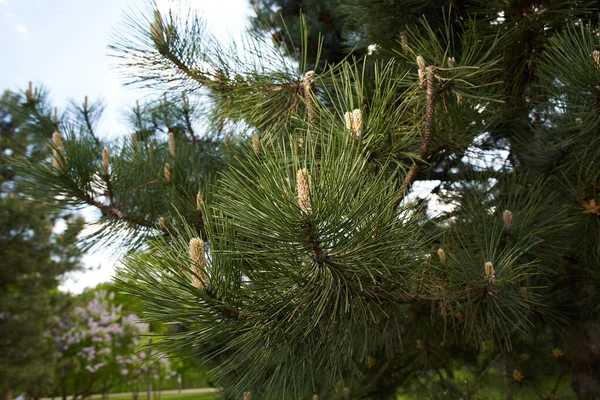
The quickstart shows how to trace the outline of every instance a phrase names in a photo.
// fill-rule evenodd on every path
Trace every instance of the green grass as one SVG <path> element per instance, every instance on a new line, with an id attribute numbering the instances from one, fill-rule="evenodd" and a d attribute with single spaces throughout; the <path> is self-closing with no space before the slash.
<path id="1" fill-rule="evenodd" d="M 160 396 L 160 400 L 216 400 L 220 398 L 218 393 L 183 393 L 181 394 L 163 394 Z M 130 400 L 133 398 L 130 396 L 123 397 L 110 397 L 110 400 Z M 146 400 L 146 392 L 140 393 L 137 400 Z"/>

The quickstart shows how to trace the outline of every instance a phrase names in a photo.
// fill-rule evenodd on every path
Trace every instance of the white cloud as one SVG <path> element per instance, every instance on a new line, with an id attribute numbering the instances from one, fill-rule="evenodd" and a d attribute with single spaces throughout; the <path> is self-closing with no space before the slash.
<path id="1" fill-rule="evenodd" d="M 8 4 L 8 0 L 0 0 L 0 5 L 6 5 Z"/>
<path id="2" fill-rule="evenodd" d="M 19 33 L 23 34 L 27 33 L 28 30 L 27 29 L 24 25 L 17 25 L 16 27 L 16 31 Z M 0 0 L 1 1 L 3 0 Z"/>

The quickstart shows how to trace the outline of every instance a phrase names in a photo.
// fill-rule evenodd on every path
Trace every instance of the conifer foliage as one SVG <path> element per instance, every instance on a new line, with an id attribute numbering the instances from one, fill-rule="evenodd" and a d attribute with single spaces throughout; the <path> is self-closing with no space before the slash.
<path id="1" fill-rule="evenodd" d="M 242 46 L 223 46 L 210 37 L 199 18 L 153 10 L 130 17 L 112 48 L 130 82 L 165 92 L 165 97 L 131 112 L 135 134 L 117 143 L 100 143 L 80 117 L 54 135 L 54 164 L 24 168 L 33 188 L 69 205 L 91 205 L 100 209 L 106 233 L 91 240 L 120 238 L 141 248 L 128 256 L 118 276 L 127 292 L 144 300 L 146 321 L 183 324 L 187 330 L 167 334 L 157 345 L 170 354 L 199 354 L 213 367 L 212 374 L 229 398 L 286 399 L 395 399 L 399 393 L 418 394 L 418 398 L 556 398 L 574 392 L 581 400 L 600 397 L 598 302 L 600 256 L 598 126 L 599 122 L 600 46 L 592 1 L 468 2 L 351 1 L 316 14 L 322 23 L 336 22 L 348 38 L 357 38 L 355 58 L 333 54 L 326 40 L 311 42 L 312 10 L 292 27 L 285 7 L 278 14 L 277 2 L 254 2 L 257 12 L 279 28 L 265 25 Z M 282 39 L 272 46 L 264 30 Z M 395 31 L 375 29 L 380 20 Z"/>
<path id="2" fill-rule="evenodd" d="M 47 100 L 47 93 L 42 89 L 29 88 L 24 95 L 5 91 L 0 98 L 0 224 L 2 228 L 0 234 L 0 397 L 5 400 L 22 393 L 36 397 L 48 391 L 54 378 L 54 350 L 51 341 L 44 335 L 55 323 L 53 316 L 68 304 L 66 296 L 57 291 L 57 287 L 64 274 L 80 268 L 81 251 L 75 245 L 79 233 L 83 227 L 83 221 L 70 210 L 63 212 L 55 206 L 52 198 L 45 197 L 33 199 L 27 195 L 27 184 L 14 166 L 17 155 L 24 156 L 35 166 L 48 160 L 49 141 L 58 118 Z"/>

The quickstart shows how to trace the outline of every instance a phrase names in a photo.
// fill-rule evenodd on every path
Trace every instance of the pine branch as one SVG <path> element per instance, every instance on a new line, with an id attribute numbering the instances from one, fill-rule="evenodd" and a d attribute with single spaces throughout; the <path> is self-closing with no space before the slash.
<path id="1" fill-rule="evenodd" d="M 322 249 L 320 241 L 318 238 L 318 233 L 316 232 L 316 228 L 314 224 L 310 219 L 306 218 L 302 225 L 302 230 L 305 235 L 307 240 L 311 246 L 312 254 L 312 260 L 322 267 L 328 258 L 327 253 Z"/>
<path id="2" fill-rule="evenodd" d="M 183 93 L 183 100 L 184 106 L 183 106 L 185 122 L 186 122 L 186 126 L 189 134 L 190 134 L 192 141 L 195 145 L 199 144 L 198 140 L 194 132 L 192 125 L 190 113 L 189 99 Z"/>
<path id="3" fill-rule="evenodd" d="M 85 192 L 81 190 L 77 190 L 77 197 L 83 201 L 87 204 L 93 206 L 97 208 L 101 211 L 103 215 L 110 217 L 114 217 L 120 219 L 134 223 L 134 224 L 148 228 L 154 228 L 155 224 L 146 220 L 143 218 L 133 216 L 125 213 L 118 207 L 114 205 L 106 205 L 100 202 L 95 200 Z"/>
<path id="4" fill-rule="evenodd" d="M 89 97 L 85 96 L 82 112 L 86 126 L 90 135 L 91 135 L 97 145 L 100 146 L 100 142 L 99 138 L 95 135 L 92 123 L 90 117 L 90 111 L 88 107 L 88 98 Z"/>
<path id="5" fill-rule="evenodd" d="M 366 384 L 365 389 L 368 389 L 376 386 L 377 382 L 384 374 L 387 371 L 395 357 L 393 356 L 392 356 L 385 362 L 368 384 Z"/>
<path id="6" fill-rule="evenodd" d="M 38 108 L 39 102 L 34 99 L 29 101 L 30 105 L 30 109 L 32 113 L 36 119 L 40 127 L 45 131 L 44 133 L 50 137 L 53 132 L 57 131 L 56 124 L 52 121 L 50 115 L 43 115 Z M 52 129 L 48 129 L 50 124 Z"/>
<path id="7" fill-rule="evenodd" d="M 557 378 L 551 392 L 551 396 L 554 395 L 556 395 L 556 393 L 559 387 L 563 377 L 565 376 L 565 372 L 561 372 Z"/>
<path id="8" fill-rule="evenodd" d="M 436 84 L 436 66 L 427 66 L 425 70 L 426 98 L 426 105 L 424 131 L 420 147 L 417 158 L 407 173 L 401 188 L 394 203 L 394 207 L 398 206 L 402 200 L 408 193 L 418 176 L 423 164 L 425 164 L 426 160 L 430 155 L 430 148 L 434 139 L 435 121 L 435 113 L 437 93 Z"/>
<path id="9" fill-rule="evenodd" d="M 493 178 L 499 178 L 503 176 L 503 173 L 489 170 L 478 170 L 470 168 L 469 169 L 461 170 L 457 172 L 451 172 L 447 170 L 439 171 L 435 171 L 430 169 L 422 170 L 418 180 L 430 180 L 434 181 L 438 180 L 444 182 L 462 182 L 466 180 L 480 181 L 483 182 Z"/>
<path id="10" fill-rule="evenodd" d="M 465 396 L 466 399 L 469 399 L 477 390 L 481 384 L 483 379 L 492 366 L 503 356 L 503 353 L 499 353 L 492 359 L 490 359 L 485 367 L 479 374 L 476 380 Z"/>
<path id="11" fill-rule="evenodd" d="M 142 189 L 147 186 L 150 185 L 157 183 L 158 183 L 158 179 L 154 179 L 139 185 L 136 187 L 131 191 L 131 195 L 135 194 L 138 190 Z M 119 203 L 119 207 L 123 204 L 121 203 L 120 205 Z"/>
<path id="12" fill-rule="evenodd" d="M 114 197 L 112 183 L 110 178 L 109 165 L 109 150 L 106 148 L 104 148 L 102 154 L 102 173 L 100 174 L 102 178 L 105 182 L 107 188 L 108 196 L 110 207 L 115 207 Z"/>
<path id="13" fill-rule="evenodd" d="M 196 198 L 188 193 L 179 185 L 175 183 L 171 180 L 168 184 L 176 190 L 183 198 L 187 199 L 189 203 L 194 203 L 196 200 Z M 198 227 L 202 240 L 208 240 L 208 236 L 205 227 L 203 214 L 201 209 L 198 209 L 199 222 Z"/>

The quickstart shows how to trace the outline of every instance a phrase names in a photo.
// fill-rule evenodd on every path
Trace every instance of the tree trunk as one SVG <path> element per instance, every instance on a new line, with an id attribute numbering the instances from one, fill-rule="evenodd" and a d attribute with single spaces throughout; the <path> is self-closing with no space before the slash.
<path id="1" fill-rule="evenodd" d="M 0 399 L 3 400 L 12 400 L 13 398 L 13 394 L 12 390 L 6 390 L 2 392 L 1 395 Z"/>
<path id="2" fill-rule="evenodd" d="M 66 375 L 64 369 L 64 367 L 61 371 L 61 384 L 62 396 L 62 400 L 67 400 L 67 396 L 66 379 Z"/>
<path id="3" fill-rule="evenodd" d="M 600 359 L 599 355 L 600 345 L 600 324 L 596 322 L 584 322 L 581 325 L 574 327 L 567 355 L 572 364 L 572 387 L 579 400 L 600 400 Z"/>

